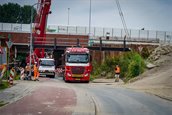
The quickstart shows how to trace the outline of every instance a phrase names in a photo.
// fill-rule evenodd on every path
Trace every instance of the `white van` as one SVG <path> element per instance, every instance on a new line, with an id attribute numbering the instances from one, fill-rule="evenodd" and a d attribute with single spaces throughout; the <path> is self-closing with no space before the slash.
<path id="1" fill-rule="evenodd" d="M 40 76 L 47 76 L 45 77 L 50 76 L 53 78 L 55 77 L 55 63 L 54 59 L 50 58 L 40 58 L 39 61 L 39 66 L 38 71 L 39 69 Z"/>

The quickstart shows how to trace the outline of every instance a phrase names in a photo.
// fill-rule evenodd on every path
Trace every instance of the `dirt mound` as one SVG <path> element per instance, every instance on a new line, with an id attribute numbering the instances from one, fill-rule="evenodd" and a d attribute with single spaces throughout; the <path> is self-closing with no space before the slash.
<path id="1" fill-rule="evenodd" d="M 149 61 L 157 65 L 159 65 L 163 63 L 165 63 L 163 62 L 170 59 L 168 59 L 170 55 L 171 58 L 172 49 L 172 46 L 168 45 L 162 45 L 158 47 L 152 52 L 153 53 L 149 56 L 148 61 Z"/>
<path id="2" fill-rule="evenodd" d="M 158 66 L 154 68 L 146 71 L 146 72 L 139 76 L 140 80 L 138 80 L 135 82 L 128 85 L 129 88 L 137 89 L 139 90 L 143 90 L 143 91 L 151 93 L 164 98 L 172 100 L 172 46 L 167 45 L 165 46 L 160 46 L 155 49 L 152 53 L 148 59 L 150 61 L 154 64 Z"/>

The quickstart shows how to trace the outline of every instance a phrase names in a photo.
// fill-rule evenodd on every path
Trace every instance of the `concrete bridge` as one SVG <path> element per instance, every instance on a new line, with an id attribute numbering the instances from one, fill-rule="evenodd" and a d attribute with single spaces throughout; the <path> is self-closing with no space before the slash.
<path id="1" fill-rule="evenodd" d="M 51 48 L 55 48 L 54 45 L 58 47 L 68 46 L 72 46 L 76 45 L 76 42 L 78 38 L 81 46 L 87 47 L 94 46 L 98 46 L 102 45 L 103 47 L 106 46 L 108 47 L 109 45 L 112 47 L 118 44 L 120 45 L 124 44 L 124 38 L 125 34 L 123 29 L 107 28 L 94 28 L 96 27 L 91 28 L 91 32 L 89 35 L 88 32 L 88 28 L 86 27 L 65 26 L 48 25 L 47 28 L 47 35 L 46 40 L 44 44 L 44 47 Z M 133 30 L 129 29 L 129 35 L 127 39 L 125 41 L 127 46 L 134 45 L 134 44 L 139 45 L 157 45 L 161 44 L 170 43 L 172 42 L 172 32 L 153 31 L 145 30 Z M 29 45 L 30 29 L 30 25 L 28 24 L 22 24 L 4 23 L 0 23 L 0 36 L 1 36 L 7 40 L 9 34 L 11 35 L 11 39 L 14 44 L 13 45 L 17 47 L 24 47 L 26 48 L 26 50 Z M 42 42 L 37 40 L 37 46 L 34 47 L 40 47 L 38 44 Z M 106 37 L 109 36 L 108 38 Z"/>
<path id="2" fill-rule="evenodd" d="M 147 30 L 129 30 L 130 35 L 128 37 L 124 42 L 124 35 L 125 37 L 124 31 L 123 29 L 105 28 L 93 28 L 92 27 L 90 36 L 89 36 L 87 27 L 83 27 L 61 26 L 53 26 L 51 25 L 47 27 L 47 35 L 45 43 L 42 44 L 38 44 L 42 42 L 40 41 L 34 41 L 38 43 L 33 47 L 43 47 L 48 50 L 52 50 L 56 49 L 56 50 L 61 52 L 67 47 L 75 46 L 78 38 L 81 46 L 87 47 L 92 50 L 93 59 L 98 57 L 103 59 L 97 59 L 99 60 L 103 60 L 106 56 L 110 55 L 112 56 L 116 55 L 120 51 L 124 51 L 124 43 L 125 43 L 126 44 L 125 48 L 130 48 L 134 50 L 139 51 L 139 47 L 155 47 L 160 44 L 164 44 L 171 43 L 172 41 L 172 32 L 149 31 Z M 25 24 L 14 24 L 0 23 L 0 32 L 1 46 L 6 47 L 6 45 L 5 41 L 8 41 L 9 34 L 13 43 L 13 47 L 12 48 L 13 54 L 20 53 L 27 53 L 29 52 L 30 30 L 29 25 Z M 114 52 L 114 51 L 118 51 L 118 52 Z"/>

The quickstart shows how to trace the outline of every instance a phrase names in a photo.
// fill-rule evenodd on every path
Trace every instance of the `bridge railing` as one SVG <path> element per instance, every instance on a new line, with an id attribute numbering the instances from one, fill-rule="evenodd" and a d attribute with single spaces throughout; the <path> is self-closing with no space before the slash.
<path id="1" fill-rule="evenodd" d="M 108 34 L 110 38 L 115 39 L 123 39 L 125 35 L 125 33 L 123 29 L 113 28 L 108 28 L 92 27 L 89 34 L 89 29 L 88 27 L 74 26 L 64 26 L 52 25 L 48 25 L 47 28 L 47 32 L 50 33 L 68 34 L 86 35 L 89 35 L 91 36 L 91 39 L 96 39 L 100 37 L 106 37 Z M 160 42 L 158 43 L 167 44 L 171 44 L 172 42 L 172 32 L 166 31 L 162 31 L 144 30 L 139 30 L 129 29 L 129 35 L 128 39 L 135 40 L 143 40 L 148 41 L 155 40 Z M 22 32 L 30 32 L 30 24 L 25 24 L 7 23 L 0 23 L 0 31 L 5 31 Z"/>

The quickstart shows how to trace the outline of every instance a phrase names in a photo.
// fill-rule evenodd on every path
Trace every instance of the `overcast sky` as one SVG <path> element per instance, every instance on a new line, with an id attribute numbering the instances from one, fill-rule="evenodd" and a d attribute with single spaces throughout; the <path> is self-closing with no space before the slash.
<path id="1" fill-rule="evenodd" d="M 119 0 L 124 16 L 127 26 L 130 29 L 139 29 L 144 28 L 147 30 L 157 30 L 168 31 L 172 31 L 172 0 Z M 89 24 L 89 5 L 90 0 L 52 0 L 52 3 L 51 8 L 52 14 L 49 15 L 48 20 L 48 24 L 63 25 L 67 25 L 68 21 L 68 8 L 70 8 L 70 14 L 69 18 L 70 22 L 70 25 L 77 26 L 88 26 Z M 94 27 L 106 27 L 119 28 L 123 28 L 115 0 L 91 0 L 92 2 L 92 15 L 91 26 Z M 0 0 L 1 5 L 2 4 L 10 2 L 17 3 L 21 5 L 31 5 L 37 2 L 37 0 Z"/>

